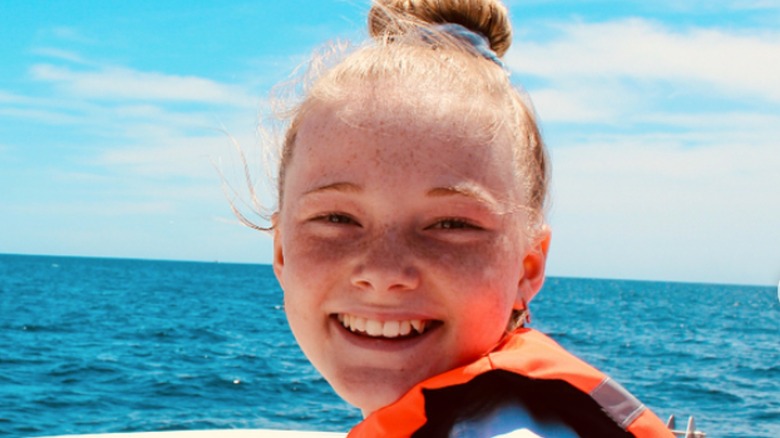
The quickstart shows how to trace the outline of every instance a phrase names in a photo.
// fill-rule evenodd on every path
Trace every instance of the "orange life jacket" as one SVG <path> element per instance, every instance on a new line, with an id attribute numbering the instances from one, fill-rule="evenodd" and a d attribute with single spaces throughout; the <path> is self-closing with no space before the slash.
<path id="1" fill-rule="evenodd" d="M 550 338 L 534 330 L 521 328 L 510 335 L 493 351 L 470 364 L 438 375 L 419 383 L 397 401 L 371 414 L 351 430 L 347 438 L 409 437 L 426 423 L 425 392 L 466 384 L 476 377 L 492 371 L 501 370 L 532 379 L 564 381 L 591 398 L 599 405 L 604 414 L 608 416 L 621 428 L 637 437 L 675 437 L 660 419 L 623 388 L 603 373 L 567 352 Z"/>

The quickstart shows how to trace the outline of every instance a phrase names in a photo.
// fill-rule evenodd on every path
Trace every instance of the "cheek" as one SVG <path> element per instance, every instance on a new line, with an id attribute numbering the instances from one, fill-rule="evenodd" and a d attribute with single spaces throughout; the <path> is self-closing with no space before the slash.
<path id="1" fill-rule="evenodd" d="M 522 266 L 516 246 L 512 244 L 512 240 L 503 235 L 497 235 L 491 238 L 481 241 L 475 244 L 461 245 L 456 246 L 439 243 L 426 243 L 420 246 L 418 252 L 427 260 L 439 269 L 450 272 L 449 276 L 456 276 L 461 281 L 468 282 L 480 289 L 510 282 L 514 283 Z"/>
<path id="2" fill-rule="evenodd" d="M 296 318 L 317 318 L 319 314 L 318 308 L 328 295 L 344 287 L 343 283 L 348 276 L 349 261 L 354 252 L 346 245 L 336 245 L 332 242 L 303 233 L 293 233 L 288 234 L 282 244 L 285 262 L 281 277 L 284 285 L 285 309 L 292 324 Z"/>
<path id="3" fill-rule="evenodd" d="M 282 277 L 284 285 L 284 308 L 288 323 L 296 339 L 306 355 L 315 363 L 321 352 L 322 337 L 327 331 L 327 320 L 322 312 L 322 304 L 333 287 L 335 280 L 335 271 L 332 258 L 327 257 L 327 252 L 322 247 L 297 236 L 287 234 L 287 240 L 282 242 L 285 261 Z"/>
<path id="4" fill-rule="evenodd" d="M 447 281 L 443 285 L 448 294 L 447 298 L 452 306 L 453 317 L 462 322 L 464 329 L 479 342 L 484 338 L 491 342 L 505 330 L 518 292 L 519 279 L 522 272 L 522 261 L 517 247 L 511 244 L 511 240 L 504 237 L 498 237 L 484 244 L 460 248 L 455 251 L 440 251 L 429 259 L 438 281 Z"/>
<path id="5" fill-rule="evenodd" d="M 325 239 L 304 233 L 298 233 L 290 236 L 289 240 L 283 241 L 286 264 L 285 279 L 291 281 L 311 287 L 322 286 L 323 277 L 335 277 L 340 274 L 347 261 L 355 252 L 355 243 L 335 242 L 331 239 Z"/>

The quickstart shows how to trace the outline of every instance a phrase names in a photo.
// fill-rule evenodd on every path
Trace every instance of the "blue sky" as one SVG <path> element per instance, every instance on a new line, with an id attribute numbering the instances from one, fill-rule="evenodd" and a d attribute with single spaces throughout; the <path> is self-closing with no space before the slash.
<path id="1" fill-rule="evenodd" d="M 240 185 L 235 155 L 224 129 L 251 152 L 257 147 L 256 128 L 270 89 L 306 60 L 311 51 L 336 38 L 362 39 L 367 1 L 134 1 L 4 2 L 0 16 L 0 242 L 1 253 L 50 254 L 267 263 L 270 259 L 270 238 L 240 226 L 231 214 L 214 162 L 236 186 Z M 565 1 L 508 0 L 515 29 L 514 44 L 505 58 L 515 81 L 525 87 L 533 99 L 553 158 L 553 193 L 549 217 L 554 232 L 548 273 L 552 275 L 776 285 L 780 274 L 780 1 Z"/>

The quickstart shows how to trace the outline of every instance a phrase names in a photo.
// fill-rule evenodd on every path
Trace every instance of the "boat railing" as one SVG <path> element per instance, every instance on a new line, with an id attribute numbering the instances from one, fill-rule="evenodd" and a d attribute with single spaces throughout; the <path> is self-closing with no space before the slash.
<path id="1" fill-rule="evenodd" d="M 688 420 L 687 426 L 685 430 L 676 430 L 676 420 L 674 415 L 671 415 L 667 421 L 667 426 L 672 432 L 675 436 L 679 436 L 685 438 L 706 438 L 706 433 L 696 430 L 695 426 L 694 417 L 690 416 Z"/>

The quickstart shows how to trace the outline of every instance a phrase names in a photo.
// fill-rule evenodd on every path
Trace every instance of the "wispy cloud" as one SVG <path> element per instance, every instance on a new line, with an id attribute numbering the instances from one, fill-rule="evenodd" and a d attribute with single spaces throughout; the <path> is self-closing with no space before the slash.
<path id="1" fill-rule="evenodd" d="M 28 86 L 13 91 L 0 89 L 0 116 L 18 133 L 0 153 L 25 164 L 20 176 L 23 180 L 15 195 L 24 202 L 3 204 L 0 208 L 21 227 L 36 233 L 33 219 L 56 210 L 63 228 L 76 233 L 83 228 L 102 229 L 92 235 L 95 246 L 106 245 L 115 238 L 117 247 L 134 243 L 124 241 L 124 230 L 144 216 L 143 223 L 176 223 L 174 234 L 184 227 L 198 233 L 196 224 L 192 223 L 193 210 L 230 215 L 229 204 L 222 191 L 219 171 L 211 164 L 221 156 L 233 153 L 223 129 L 228 130 L 247 145 L 255 145 L 256 108 L 261 100 L 250 91 L 252 86 L 240 82 L 228 83 L 201 76 L 170 74 L 102 63 L 76 52 L 37 48 L 33 53 L 46 59 L 28 68 Z M 84 248 L 71 234 L 64 247 Z M 24 132 L 34 128 L 35 140 L 30 140 Z M 50 247 L 46 252 L 60 251 Z"/>
<path id="2" fill-rule="evenodd" d="M 608 80 L 600 81 L 595 81 L 584 78 L 578 81 L 559 82 L 547 87 L 532 89 L 530 93 L 536 109 L 544 122 L 602 123 L 611 124 L 618 120 L 625 120 L 626 115 L 633 112 L 632 109 L 640 98 L 633 89 Z"/>
<path id="3" fill-rule="evenodd" d="M 724 0 L 715 2 L 708 0 L 691 0 L 683 2 L 671 0 L 659 2 L 668 8 L 674 11 L 684 11 L 694 13 L 699 13 L 707 11 L 721 11 L 725 10 L 738 11 L 775 11 L 780 10 L 780 4 L 773 0 Z"/>
<path id="4" fill-rule="evenodd" d="M 66 114 L 62 112 L 43 109 L 27 108 L 0 108 L 0 115 L 8 118 L 23 119 L 31 121 L 35 121 L 53 125 L 57 125 L 76 124 L 82 122 L 82 118 L 77 116 Z"/>
<path id="5" fill-rule="evenodd" d="M 627 5 L 631 10 L 673 12 L 696 14 L 700 15 L 707 12 L 738 11 L 773 11 L 780 10 L 780 4 L 774 0 L 688 0 L 684 1 L 674 0 L 658 0 L 650 3 L 644 0 L 623 0 L 619 2 L 623 7 Z M 573 10 L 584 10 L 582 0 L 557 0 L 553 2 L 549 0 L 504 0 L 503 3 L 513 9 L 519 7 L 521 11 L 532 6 L 555 4 L 558 11 Z M 587 6 L 599 5 L 603 8 L 610 8 L 615 6 L 615 0 L 588 0 Z"/>
<path id="6" fill-rule="evenodd" d="M 776 144 L 712 143 L 707 147 L 691 148 L 671 137 L 621 136 L 578 146 L 553 150 L 554 172 L 554 199 L 551 217 L 555 241 L 551 269 L 568 275 L 611 276 L 616 268 L 630 278 L 651 278 L 658 275 L 670 280 L 722 282 L 744 282 L 746 278 L 761 284 L 774 284 L 778 273 L 777 246 L 780 242 L 780 230 L 775 223 L 780 214 L 780 199 L 776 196 L 780 183 L 780 155 Z"/>
<path id="7" fill-rule="evenodd" d="M 107 149 L 91 160 L 94 166 L 113 169 L 115 172 L 157 179 L 188 178 L 192 180 L 211 179 L 215 184 L 219 183 L 218 171 L 212 165 L 223 153 L 230 153 L 227 136 L 219 134 L 199 137 L 190 136 L 186 137 L 170 137 L 152 132 L 145 136 L 140 144 Z"/>
<path id="8" fill-rule="evenodd" d="M 9 209 L 13 209 L 17 213 L 36 217 L 48 215 L 53 211 L 62 216 L 81 215 L 92 217 L 114 217 L 137 216 L 158 215 L 162 216 L 171 214 L 176 208 L 171 203 L 162 201 L 140 201 L 104 200 L 100 202 L 79 201 L 59 202 L 48 202 L 44 203 L 28 202 L 22 205 L 11 205 Z"/>
<path id="9" fill-rule="evenodd" d="M 172 75 L 155 72 L 144 72 L 121 67 L 106 67 L 96 70 L 78 71 L 49 64 L 38 64 L 31 67 L 30 72 L 33 79 L 52 83 L 62 91 L 85 98 L 103 100 L 150 101 L 173 101 L 197 103 L 220 104 L 249 107 L 256 103 L 253 99 L 247 97 L 247 93 L 238 86 L 221 84 L 212 80 L 193 76 Z"/>
<path id="10" fill-rule="evenodd" d="M 98 64 L 85 58 L 77 52 L 51 47 L 41 47 L 30 50 L 35 55 L 42 56 L 47 58 L 65 61 L 73 64 L 92 65 L 96 65 Z"/>
<path id="11" fill-rule="evenodd" d="M 600 23 L 561 24 L 556 26 L 559 36 L 549 41 L 540 43 L 519 41 L 507 56 L 507 62 L 514 71 L 543 78 L 547 81 L 566 83 L 574 79 L 581 80 L 629 79 L 636 82 L 663 81 L 676 83 L 687 88 L 733 96 L 748 96 L 780 103 L 780 32 L 773 30 L 752 34 L 717 29 L 693 28 L 686 30 L 674 30 L 641 18 Z"/>
<path id="12" fill-rule="evenodd" d="M 50 34 L 55 38 L 61 41 L 80 44 L 94 44 L 96 40 L 84 34 L 79 28 L 70 26 L 56 26 L 45 30 L 44 33 Z"/>

